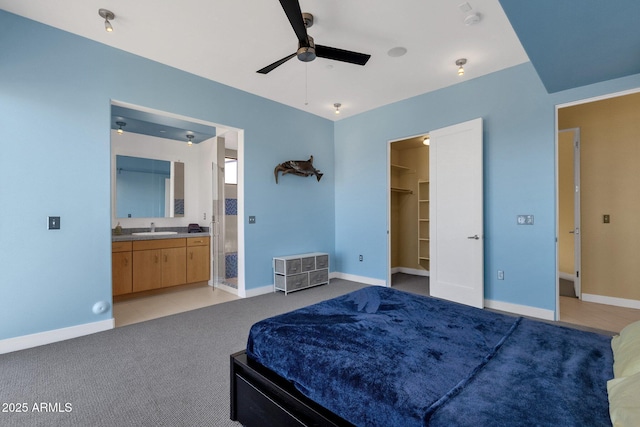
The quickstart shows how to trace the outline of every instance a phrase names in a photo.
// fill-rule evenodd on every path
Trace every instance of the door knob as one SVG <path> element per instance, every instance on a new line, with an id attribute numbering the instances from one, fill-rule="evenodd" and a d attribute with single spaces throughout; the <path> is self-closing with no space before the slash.
<path id="1" fill-rule="evenodd" d="M 468 236 L 467 238 L 469 239 L 478 240 L 480 239 L 478 235 L 477 234 L 473 236 Z"/>

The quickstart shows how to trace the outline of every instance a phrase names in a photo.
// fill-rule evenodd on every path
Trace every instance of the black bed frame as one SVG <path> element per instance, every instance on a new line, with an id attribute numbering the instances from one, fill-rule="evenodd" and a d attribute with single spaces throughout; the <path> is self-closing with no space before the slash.
<path id="1" fill-rule="evenodd" d="M 230 418 L 248 427 L 257 426 L 264 427 L 317 426 L 347 427 L 353 425 L 304 396 L 294 388 L 292 384 L 265 367 L 247 358 L 246 351 L 242 351 L 231 355 L 231 375 Z"/>

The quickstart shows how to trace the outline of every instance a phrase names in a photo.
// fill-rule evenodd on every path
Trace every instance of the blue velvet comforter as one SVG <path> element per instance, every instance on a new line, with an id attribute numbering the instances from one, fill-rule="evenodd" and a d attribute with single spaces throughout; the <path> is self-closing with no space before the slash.
<path id="1" fill-rule="evenodd" d="M 605 381 L 613 377 L 610 337 L 495 313 L 382 287 L 368 287 L 355 292 L 256 323 L 251 329 L 247 346 L 247 356 L 292 382 L 299 392 L 357 426 L 529 426 L 536 425 L 573 426 L 610 425 Z"/>

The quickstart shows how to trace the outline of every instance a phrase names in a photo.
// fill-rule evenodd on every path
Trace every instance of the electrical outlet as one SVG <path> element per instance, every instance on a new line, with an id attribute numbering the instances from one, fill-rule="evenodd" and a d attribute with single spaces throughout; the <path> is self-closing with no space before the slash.
<path id="1" fill-rule="evenodd" d="M 254 216 L 249 216 L 248 222 L 250 223 L 248 224 L 255 224 L 256 222 L 256 217 Z"/>
<path id="2" fill-rule="evenodd" d="M 502 270 L 498 270 L 497 273 L 497 279 L 500 280 L 504 280 L 504 271 Z"/>
<path id="3" fill-rule="evenodd" d="M 608 214 L 604 214 L 603 217 L 603 223 L 607 223 L 606 224 L 610 223 L 610 215 Z"/>
<path id="4" fill-rule="evenodd" d="M 206 220 L 206 213 L 207 212 L 203 213 L 203 220 Z"/>
<path id="5" fill-rule="evenodd" d="M 362 262 L 363 260 L 363 255 L 359 255 L 359 261 Z"/>

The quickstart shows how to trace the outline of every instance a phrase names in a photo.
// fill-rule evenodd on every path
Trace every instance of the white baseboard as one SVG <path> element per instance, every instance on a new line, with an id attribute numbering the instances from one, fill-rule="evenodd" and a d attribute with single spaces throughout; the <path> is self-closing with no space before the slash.
<path id="1" fill-rule="evenodd" d="M 555 312 L 552 310 L 543 309 L 535 307 L 528 306 L 510 303 L 484 299 L 485 308 L 489 308 L 530 317 L 540 318 L 546 320 L 555 320 Z"/>
<path id="2" fill-rule="evenodd" d="M 16 351 L 79 337 L 112 329 L 115 327 L 115 320 L 113 318 L 101 321 L 89 323 L 48 331 L 6 339 L 0 341 L 0 354 L 3 354 Z"/>
<path id="3" fill-rule="evenodd" d="M 275 292 L 274 291 L 274 285 L 269 285 L 261 287 L 252 289 L 250 289 L 245 291 L 245 297 L 252 297 Z"/>
<path id="4" fill-rule="evenodd" d="M 368 277 L 349 274 L 337 272 L 334 272 L 330 277 L 362 283 L 370 285 L 383 286 L 387 286 L 386 280 L 371 278 Z"/>
<path id="5" fill-rule="evenodd" d="M 558 271 L 558 277 L 561 279 L 572 281 L 575 281 L 575 274 L 572 274 Z"/>
<path id="6" fill-rule="evenodd" d="M 636 300 L 605 296 L 592 294 L 582 293 L 582 300 L 586 302 L 590 302 L 616 306 L 636 309 L 640 309 L 640 301 Z"/>

